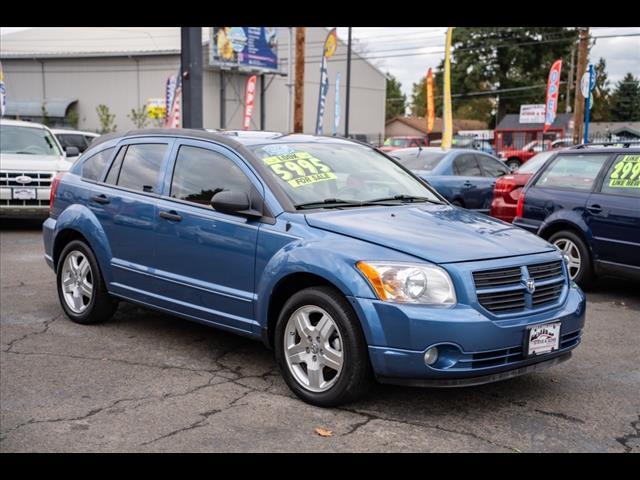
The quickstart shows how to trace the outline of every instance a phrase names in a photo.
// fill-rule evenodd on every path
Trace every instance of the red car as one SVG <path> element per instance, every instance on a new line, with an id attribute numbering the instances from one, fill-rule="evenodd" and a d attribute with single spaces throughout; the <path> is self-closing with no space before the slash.
<path id="1" fill-rule="evenodd" d="M 428 146 L 428 137 L 410 136 L 394 136 L 386 139 L 384 143 L 379 149 L 384 152 L 388 152 L 399 149 L 404 148 L 416 147 L 423 146 Z"/>
<path id="2" fill-rule="evenodd" d="M 512 172 L 518 169 L 522 165 L 538 153 L 552 149 L 551 148 L 551 141 L 547 140 L 542 141 L 534 140 L 526 145 L 521 149 L 506 149 L 499 152 L 499 156 L 505 163 L 509 167 Z"/>
<path id="3" fill-rule="evenodd" d="M 499 177 L 495 183 L 490 213 L 491 216 L 510 223 L 515 219 L 516 213 L 518 198 L 523 188 L 534 173 L 538 171 L 550 156 L 557 152 L 553 150 L 539 153 L 533 157 L 524 165 L 519 169 L 511 174 Z"/>

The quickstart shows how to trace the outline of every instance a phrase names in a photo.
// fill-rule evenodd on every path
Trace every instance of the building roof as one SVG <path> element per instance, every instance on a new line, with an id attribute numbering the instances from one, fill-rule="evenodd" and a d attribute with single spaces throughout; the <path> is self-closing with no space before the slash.
<path id="1" fill-rule="evenodd" d="M 618 136 L 621 133 L 630 133 L 640 137 L 640 122 L 591 122 L 589 128 L 589 133 L 592 135 L 605 135 L 610 133 Z"/>
<path id="2" fill-rule="evenodd" d="M 544 123 L 519 123 L 519 114 L 506 114 L 497 126 L 495 130 L 502 130 L 513 131 L 522 130 L 520 131 L 529 130 L 542 130 L 544 127 Z M 554 122 L 551 127 L 553 129 L 566 129 L 569 127 L 569 123 L 573 120 L 573 113 L 560 113 L 557 114 Z"/>
<path id="3" fill-rule="evenodd" d="M 427 134 L 426 121 L 426 117 L 404 117 L 398 116 L 389 120 L 384 124 L 387 125 L 397 121 L 422 132 L 426 135 Z M 487 123 L 479 120 L 463 119 L 453 119 L 453 128 L 454 132 L 461 130 L 482 130 L 488 128 Z M 434 121 L 434 127 L 432 132 L 442 132 L 443 122 L 442 118 L 437 117 Z"/>

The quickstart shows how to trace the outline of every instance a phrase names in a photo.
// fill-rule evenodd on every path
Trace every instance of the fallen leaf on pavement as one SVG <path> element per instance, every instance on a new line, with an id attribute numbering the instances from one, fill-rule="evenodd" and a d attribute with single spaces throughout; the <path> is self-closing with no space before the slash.
<path id="1" fill-rule="evenodd" d="M 555 379 L 556 378 L 551 378 L 551 382 L 555 383 L 559 383 L 559 380 Z"/>
<path id="2" fill-rule="evenodd" d="M 316 427 L 314 431 L 319 435 L 323 437 L 328 437 L 332 436 L 332 431 L 321 427 Z"/>

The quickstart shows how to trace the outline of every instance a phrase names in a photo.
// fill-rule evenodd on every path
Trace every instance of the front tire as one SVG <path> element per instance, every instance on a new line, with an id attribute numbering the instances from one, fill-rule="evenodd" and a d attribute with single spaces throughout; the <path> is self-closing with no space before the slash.
<path id="1" fill-rule="evenodd" d="M 555 233 L 549 238 L 549 242 L 558 248 L 569 260 L 567 267 L 570 275 L 570 278 L 583 288 L 588 287 L 592 282 L 594 277 L 593 273 L 591 256 L 589 248 L 581 238 L 573 232 L 568 230 L 564 230 Z"/>
<path id="2" fill-rule="evenodd" d="M 367 345 L 358 320 L 350 305 L 341 293 L 330 287 L 312 287 L 297 292 L 285 304 L 280 313 L 275 331 L 275 357 L 287 384 L 296 395 L 308 403 L 322 407 L 332 407 L 351 402 L 364 395 L 372 383 L 373 377 L 369 361 Z"/>
<path id="3" fill-rule="evenodd" d="M 57 269 L 57 289 L 60 302 L 65 314 L 74 322 L 81 324 L 93 324 L 103 322 L 111 318 L 117 307 L 118 302 L 108 293 L 95 256 L 87 244 L 79 240 L 74 240 L 65 246 L 61 254 Z"/>

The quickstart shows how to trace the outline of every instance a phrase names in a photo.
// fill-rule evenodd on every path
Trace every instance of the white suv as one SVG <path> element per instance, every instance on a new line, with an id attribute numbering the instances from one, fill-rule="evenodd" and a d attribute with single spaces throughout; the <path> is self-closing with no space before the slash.
<path id="1" fill-rule="evenodd" d="M 49 211 L 50 189 L 53 178 L 58 172 L 66 172 L 73 163 L 67 159 L 58 141 L 49 128 L 41 124 L 29 122 L 1 119 L 0 124 L 0 217 L 46 217 Z"/>

